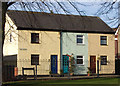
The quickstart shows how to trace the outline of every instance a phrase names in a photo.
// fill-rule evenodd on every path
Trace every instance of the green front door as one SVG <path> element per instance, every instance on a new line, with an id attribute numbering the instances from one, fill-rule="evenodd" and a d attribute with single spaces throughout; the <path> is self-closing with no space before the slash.
<path id="1" fill-rule="evenodd" d="M 66 74 L 68 73 L 69 69 L 69 56 L 63 55 L 63 73 Z"/>

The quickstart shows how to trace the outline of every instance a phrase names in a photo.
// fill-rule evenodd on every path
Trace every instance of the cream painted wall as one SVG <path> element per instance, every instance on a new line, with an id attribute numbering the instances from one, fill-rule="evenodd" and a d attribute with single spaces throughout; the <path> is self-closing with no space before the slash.
<path id="1" fill-rule="evenodd" d="M 6 15 L 6 19 L 5 28 L 5 39 L 4 43 L 3 52 L 4 56 L 9 55 L 19 54 L 18 53 L 18 31 L 16 29 L 18 28 L 16 26 L 9 17 L 10 16 Z M 10 42 L 10 32 L 12 35 L 12 42 Z"/>
<path id="2" fill-rule="evenodd" d="M 59 62 L 60 58 L 60 36 L 59 32 L 42 31 L 32 31 L 26 30 L 28 31 L 22 30 L 16 30 L 17 28 L 16 26 L 9 17 L 10 16 L 6 15 L 5 33 L 6 34 L 5 36 L 5 40 L 3 52 L 4 52 L 4 56 L 17 54 L 17 61 L 18 73 L 21 74 L 22 74 L 22 67 L 27 67 L 31 68 L 32 67 L 36 67 L 33 65 L 31 65 L 31 54 L 37 54 L 41 55 L 39 57 L 39 61 L 40 65 L 38 67 L 38 74 L 45 75 L 49 74 L 50 68 L 51 70 L 50 65 L 50 59 L 51 55 L 58 55 L 58 73 L 60 73 L 60 60 Z M 40 43 L 38 44 L 31 44 L 31 33 L 39 33 Z M 33 72 L 31 71 L 25 71 L 26 74 L 33 74 Z M 12 33 L 12 42 L 10 42 L 10 33 Z"/>
<path id="3" fill-rule="evenodd" d="M 90 56 L 96 56 L 96 74 L 97 72 L 97 57 L 100 57 L 102 55 L 106 55 L 107 57 L 107 61 L 108 61 L 110 62 L 106 64 L 108 65 L 100 65 L 100 72 L 99 70 L 100 74 L 101 74 L 105 73 L 103 74 L 115 73 L 115 47 L 114 34 L 95 34 L 89 33 L 88 36 L 88 62 L 89 60 L 88 66 L 90 66 Z M 100 43 L 100 36 L 107 36 L 107 39 L 108 43 L 107 44 L 109 45 L 105 46 L 101 46 Z"/>
<path id="4" fill-rule="evenodd" d="M 50 59 L 51 55 L 58 55 L 58 73 L 60 73 L 60 36 L 59 32 L 41 31 L 34 31 L 26 30 L 28 31 L 24 30 L 19 30 L 18 33 L 20 35 L 18 39 L 19 43 L 18 41 L 18 54 L 17 61 L 18 73 L 21 74 L 22 74 L 22 67 L 26 67 L 28 68 L 35 67 L 35 65 L 31 65 L 31 54 L 39 54 L 39 64 L 37 68 L 38 68 L 38 75 L 48 75 L 50 70 L 51 70 L 50 64 L 51 65 Z M 31 33 L 39 33 L 39 39 L 40 37 L 39 42 L 41 43 L 37 44 L 32 44 L 31 41 Z M 25 71 L 25 74 L 29 74 L 33 75 L 33 72 L 29 70 L 30 71 Z"/>
<path id="5" fill-rule="evenodd" d="M 63 39 L 62 37 L 62 55 L 64 55 L 68 54 L 69 55 L 74 54 L 73 57 L 74 55 L 75 63 L 74 74 L 77 75 L 83 74 L 87 74 L 87 72 L 88 68 L 87 70 L 88 64 L 88 37 L 87 33 L 79 33 L 67 32 L 63 32 L 62 35 Z M 78 55 L 82 55 L 83 57 L 83 62 L 84 64 L 83 65 L 77 64 L 77 57 Z M 77 35 L 83 35 L 83 43 L 85 44 L 77 44 L 77 37 L 76 39 Z"/>

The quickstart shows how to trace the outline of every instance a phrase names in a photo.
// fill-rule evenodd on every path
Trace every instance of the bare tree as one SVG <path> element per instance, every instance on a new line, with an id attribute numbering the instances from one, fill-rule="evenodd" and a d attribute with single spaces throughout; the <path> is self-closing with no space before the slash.
<path id="1" fill-rule="evenodd" d="M 6 35 L 8 34 L 5 34 L 5 27 L 6 17 L 6 13 L 8 9 L 9 8 L 11 7 L 15 9 L 16 10 L 18 10 L 18 8 L 25 11 L 32 11 L 30 12 L 35 11 L 44 12 L 53 13 L 62 14 L 60 13 L 64 14 L 62 13 L 67 14 L 72 14 L 72 12 L 69 12 L 72 10 L 68 9 L 67 5 L 75 11 L 80 15 L 84 15 L 85 13 L 85 12 L 77 7 L 75 2 L 71 0 L 72 1 L 68 0 L 65 0 L 68 2 L 63 3 L 65 2 L 60 2 L 57 0 L 53 0 L 55 1 L 51 0 L 46 1 L 44 0 L 35 0 L 31 2 L 27 2 L 28 1 L 26 0 L 26 2 L 18 2 L 20 0 L 11 0 L 13 1 L 6 2 L 2 2 L 2 28 L 1 26 L 2 30 L 2 49 L 1 52 L 2 50 L 1 54 L 2 54 L 1 60 L 2 58 L 1 62 L 3 59 L 3 48 L 5 36 Z M 83 5 L 82 3 L 81 5 Z M 18 35 L 19 37 L 19 34 Z M 2 63 L 3 65 L 3 62 Z"/>
<path id="2" fill-rule="evenodd" d="M 26 11 L 31 11 L 46 12 L 50 13 L 65 14 L 72 14 L 71 10 L 70 10 L 71 9 L 77 12 L 79 16 L 80 15 L 86 15 L 85 12 L 86 11 L 84 11 L 78 7 L 77 6 L 75 2 L 73 1 L 75 0 L 66 0 L 65 2 L 61 2 L 58 0 L 34 0 L 31 2 L 27 2 L 29 0 L 25 0 L 27 1 L 25 2 L 16 2 L 20 0 L 14 0 L 11 2 L 12 1 L 6 2 L 2 2 L 2 28 L 3 34 L 2 36 L 4 37 L 2 37 L 4 41 L 5 36 L 4 29 L 6 20 L 5 16 L 6 18 L 6 13 L 8 9 L 9 8 L 11 7 L 13 9 L 18 10 L 20 9 Z M 80 4 L 78 5 L 82 5 L 86 6 L 86 5 L 78 3 Z M 68 10 L 68 7 L 71 8 L 69 9 Z M 4 45 L 4 42 L 3 43 Z"/>
<path id="3" fill-rule="evenodd" d="M 16 2 L 21 0 L 19 0 L 12 0 L 8 2 L 2 2 L 2 35 L 3 33 L 2 37 L 3 41 L 5 37 L 4 29 L 6 20 L 5 16 L 8 9 L 9 8 L 11 7 L 13 10 L 13 8 L 17 10 L 20 9 L 26 11 L 32 11 L 47 12 L 51 13 L 64 14 L 74 14 L 71 11 L 71 9 L 75 11 L 74 12 L 78 13 L 78 15 L 86 15 L 86 14 L 85 10 L 80 9 L 82 8 L 77 7 L 77 5 L 81 5 L 87 7 L 85 6 L 89 6 L 90 5 L 86 5 L 79 2 L 74 2 L 74 0 L 66 0 L 65 2 L 61 2 L 57 0 L 32 0 L 31 2 L 27 2 L 29 0 L 25 0 L 27 1 L 25 2 Z M 116 0 L 112 2 L 106 2 L 99 4 L 101 5 L 98 5 L 102 7 L 97 11 L 96 15 L 101 16 L 101 15 L 105 15 L 110 22 L 109 23 L 113 22 L 114 20 L 115 25 L 118 21 L 118 17 L 116 16 L 112 17 L 112 18 L 109 16 L 110 12 L 114 11 L 112 10 L 117 10 L 120 6 L 116 7 L 116 4 L 118 0 Z M 2 45 L 4 44 L 4 40 L 2 44 Z M 69 7 L 70 9 L 67 8 Z M 116 12 L 117 14 L 117 11 Z"/>
<path id="4" fill-rule="evenodd" d="M 109 25 L 110 23 L 112 27 L 113 26 L 117 26 L 117 28 L 120 23 L 120 4 L 119 0 L 113 0 L 115 1 L 103 2 L 100 4 L 99 3 L 100 8 L 98 10 L 95 15 L 100 16 L 104 16 L 106 19 Z"/>
<path id="5" fill-rule="evenodd" d="M 31 2 L 27 2 L 29 0 L 25 0 L 27 1 L 25 2 L 19 2 L 19 0 L 11 0 L 13 1 L 6 2 L 2 2 L 2 28 L 1 26 L 2 30 L 2 49 L 3 47 L 5 36 L 5 30 L 4 26 L 5 28 L 6 17 L 6 13 L 9 8 L 17 10 L 21 9 L 19 10 L 30 11 L 46 12 L 50 13 L 65 14 L 72 14 L 74 13 L 70 10 L 75 10 L 73 11 L 77 13 L 75 14 L 82 15 L 80 16 L 85 15 L 86 15 L 86 14 L 85 10 L 83 10 L 77 6 L 79 5 L 87 7 L 85 6 L 92 6 L 90 5 L 86 5 L 79 2 L 74 2 L 74 0 L 66 0 L 65 2 L 61 2 L 58 0 L 46 0 L 48 1 L 44 0 L 34 0 Z M 115 10 L 119 9 L 116 7 L 117 0 L 113 1 L 115 2 L 105 2 L 100 4 L 101 7 L 96 14 L 96 15 L 100 16 L 101 15 L 106 15 L 109 20 L 111 20 L 111 22 L 115 21 L 118 22 L 118 17 L 114 16 L 116 17 L 110 18 L 109 13 L 113 11 L 111 10 L 117 9 Z M 3 55 L 3 52 L 2 53 Z"/>
<path id="6" fill-rule="evenodd" d="M 1 27 L 0 26 L 1 36 L 0 34 L 1 38 L 0 36 L 1 41 L 0 42 L 0 46 L 2 46 L 0 50 L 1 51 L 0 54 L 0 79 L 1 77 L 0 82 L 0 86 L 2 83 L 2 72 L 3 74 L 2 70 L 2 66 L 3 62 L 2 63 L 3 57 L 2 59 L 3 55 L 3 47 L 5 35 L 5 31 L 4 26 L 5 28 L 6 16 L 5 18 L 6 12 L 7 10 L 9 6 L 10 6 L 14 3 L 16 2 L 1 2 L 0 0 L 0 2 L 2 6 L 0 11 L 2 18 L 1 19 L 1 23 L 3 24 L 0 25 Z"/>

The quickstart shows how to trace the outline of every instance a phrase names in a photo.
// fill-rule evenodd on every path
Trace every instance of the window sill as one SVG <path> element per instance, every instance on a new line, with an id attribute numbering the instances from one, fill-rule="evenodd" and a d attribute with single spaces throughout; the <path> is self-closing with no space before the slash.
<path id="1" fill-rule="evenodd" d="M 35 66 L 37 64 L 31 64 L 31 66 Z M 38 63 L 37 65 L 39 65 Z"/>
<path id="2" fill-rule="evenodd" d="M 79 46 L 85 46 L 85 44 L 79 43 L 76 44 Z"/>
<path id="3" fill-rule="evenodd" d="M 31 42 L 31 44 L 41 44 L 39 43 Z"/>
<path id="4" fill-rule="evenodd" d="M 106 64 L 101 64 L 101 66 L 104 66 L 108 64 Z"/>
<path id="5" fill-rule="evenodd" d="M 107 45 L 99 45 L 102 46 L 109 46 Z"/>
<path id="6" fill-rule="evenodd" d="M 84 66 L 84 64 L 77 64 L 77 66 Z"/>
<path id="7" fill-rule="evenodd" d="M 108 46 L 108 44 L 99 44 L 102 46 Z"/>

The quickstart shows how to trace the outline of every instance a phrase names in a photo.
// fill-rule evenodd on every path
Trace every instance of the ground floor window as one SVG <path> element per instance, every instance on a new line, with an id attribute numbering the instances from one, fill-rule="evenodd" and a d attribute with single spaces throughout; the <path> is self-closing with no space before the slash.
<path id="1" fill-rule="evenodd" d="M 77 56 L 77 64 L 83 65 L 84 64 L 83 60 L 83 56 Z"/>
<path id="2" fill-rule="evenodd" d="M 101 56 L 101 65 L 107 65 L 107 56 Z"/>
<path id="3" fill-rule="evenodd" d="M 39 65 L 39 55 L 37 54 L 32 54 L 31 57 L 31 65 L 37 65 L 35 64 Z"/>

